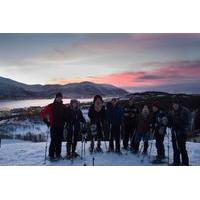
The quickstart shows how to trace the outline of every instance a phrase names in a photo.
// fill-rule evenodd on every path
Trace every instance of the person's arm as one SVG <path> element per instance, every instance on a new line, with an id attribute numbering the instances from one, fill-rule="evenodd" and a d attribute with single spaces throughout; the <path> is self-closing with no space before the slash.
<path id="1" fill-rule="evenodd" d="M 124 113 L 122 108 L 120 108 L 119 112 L 120 110 L 120 125 L 122 125 L 123 121 L 123 119 Z"/>
<path id="2" fill-rule="evenodd" d="M 86 123 L 86 121 L 81 110 L 79 110 L 80 114 L 80 120 L 82 123 Z"/>
<path id="3" fill-rule="evenodd" d="M 90 106 L 88 113 L 88 118 L 89 116 L 90 120 L 94 117 L 93 116 L 92 106 Z"/>
<path id="4" fill-rule="evenodd" d="M 52 104 L 49 104 L 49 105 L 43 108 L 40 113 L 40 117 L 41 117 L 45 124 L 47 124 L 48 128 L 50 126 L 50 122 L 48 121 L 47 116 L 49 116 L 51 112 L 52 108 Z"/>

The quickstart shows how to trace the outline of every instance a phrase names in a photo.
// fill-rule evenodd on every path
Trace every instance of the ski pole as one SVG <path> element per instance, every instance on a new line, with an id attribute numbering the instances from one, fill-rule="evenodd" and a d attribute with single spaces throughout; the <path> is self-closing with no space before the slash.
<path id="1" fill-rule="evenodd" d="M 46 164 L 47 157 L 47 153 L 48 141 L 49 136 L 50 128 L 49 131 L 47 131 L 46 141 L 45 150 L 44 160 L 44 164 Z"/>
<path id="2" fill-rule="evenodd" d="M 0 149 L 1 147 L 1 136 L 0 138 Z"/>

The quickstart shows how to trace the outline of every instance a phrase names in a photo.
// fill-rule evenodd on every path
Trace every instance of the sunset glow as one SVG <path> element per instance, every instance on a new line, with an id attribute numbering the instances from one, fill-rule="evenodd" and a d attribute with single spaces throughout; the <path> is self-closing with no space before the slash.
<path id="1" fill-rule="evenodd" d="M 147 90 L 156 88 L 161 89 L 171 85 L 191 85 L 196 88 L 200 83 L 199 79 L 200 73 L 200 34 L 0 34 L 0 76 L 10 78 L 17 81 L 29 84 L 64 84 L 76 82 L 91 81 L 91 82 L 100 83 L 112 84 L 132 91 L 137 90 Z"/>

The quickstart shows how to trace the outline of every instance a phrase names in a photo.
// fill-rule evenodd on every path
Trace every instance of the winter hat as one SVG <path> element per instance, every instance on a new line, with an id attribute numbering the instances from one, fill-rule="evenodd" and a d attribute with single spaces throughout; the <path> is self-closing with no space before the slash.
<path id="1" fill-rule="evenodd" d="M 77 99 L 72 99 L 70 102 L 70 104 L 77 103 L 79 103 Z"/>
<path id="2" fill-rule="evenodd" d="M 60 97 L 63 98 L 63 96 L 61 92 L 59 92 L 56 94 L 56 98 Z"/>
<path id="3" fill-rule="evenodd" d="M 160 107 L 160 103 L 158 101 L 154 101 L 156 102 L 153 102 L 152 107 L 154 106 L 155 107 L 159 108 Z"/>
<path id="4" fill-rule="evenodd" d="M 98 95 L 97 94 L 94 98 L 93 102 L 94 102 L 98 99 L 99 99 L 103 102 L 102 96 Z"/>

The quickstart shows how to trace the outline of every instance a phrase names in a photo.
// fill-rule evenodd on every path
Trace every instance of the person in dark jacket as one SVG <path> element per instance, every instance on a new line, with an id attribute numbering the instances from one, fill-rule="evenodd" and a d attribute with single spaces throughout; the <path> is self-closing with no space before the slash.
<path id="1" fill-rule="evenodd" d="M 164 140 L 166 132 L 167 125 L 168 123 L 168 119 L 166 114 L 160 107 L 160 103 L 157 101 L 155 101 L 152 105 L 152 112 L 153 110 L 152 117 L 152 123 L 151 121 L 152 127 L 152 132 L 154 133 L 155 141 L 156 139 L 157 156 L 155 161 L 153 162 L 161 162 L 161 160 L 165 158 L 165 153 Z"/>
<path id="2" fill-rule="evenodd" d="M 121 127 L 123 119 L 123 114 L 122 110 L 119 106 L 118 104 L 118 100 L 117 98 L 113 98 L 110 103 L 111 104 L 107 104 L 107 111 L 106 109 L 107 118 L 109 125 L 110 129 L 109 136 L 109 148 L 108 152 L 113 152 L 114 150 L 114 139 L 115 141 L 115 151 L 116 153 L 120 153 L 120 145 Z"/>
<path id="3" fill-rule="evenodd" d="M 194 124 L 194 130 L 200 130 L 200 109 L 197 108 L 195 111 L 195 115 Z"/>
<path id="4" fill-rule="evenodd" d="M 81 129 L 81 128 L 86 122 L 82 112 L 79 108 L 79 102 L 75 99 L 73 100 L 71 100 L 70 105 L 68 112 L 69 113 L 69 117 L 67 125 L 67 152 L 66 159 L 74 158 L 78 156 L 79 156 L 77 152 L 76 154 L 76 149 L 79 133 L 80 135 Z"/>
<path id="5" fill-rule="evenodd" d="M 123 145 L 124 149 L 128 149 L 129 145 L 129 141 L 130 139 L 130 144 L 131 150 L 134 150 L 135 132 L 136 127 L 138 122 L 139 109 L 137 107 L 134 102 L 134 99 L 135 98 L 131 97 L 126 105 L 125 104 L 124 111 L 124 130 L 123 141 Z"/>
<path id="6" fill-rule="evenodd" d="M 50 126 L 50 132 L 51 140 L 49 148 L 49 160 L 52 161 L 56 159 L 60 159 L 61 157 L 61 148 L 62 144 L 63 132 L 65 121 L 66 107 L 63 103 L 62 100 L 63 96 L 62 93 L 57 93 L 54 102 L 43 108 L 40 114 L 42 119 L 46 123 L 49 128 Z"/>
<path id="7" fill-rule="evenodd" d="M 149 134 L 150 136 L 151 120 L 150 113 L 149 109 L 147 105 L 144 105 L 141 113 L 139 114 L 137 127 L 136 128 L 135 145 L 133 153 L 138 153 L 140 144 L 140 141 L 143 139 L 144 144 L 143 149 L 143 154 L 147 154 L 148 146 Z"/>
<path id="8" fill-rule="evenodd" d="M 172 132 L 172 143 L 174 155 L 173 157 L 173 161 L 172 165 L 173 165 L 177 166 L 181 164 L 187 166 L 189 165 L 189 161 L 188 154 L 186 149 L 187 133 L 189 126 L 189 110 L 186 108 L 180 105 L 179 100 L 174 100 L 172 104 L 171 120 Z M 180 155 L 182 159 L 182 164 L 181 162 Z"/>
<path id="9" fill-rule="evenodd" d="M 88 116 L 90 120 L 90 127 L 92 135 L 92 138 L 90 148 L 90 150 L 91 154 L 94 150 L 94 142 L 96 138 L 97 140 L 97 144 L 96 151 L 98 152 L 102 152 L 101 145 L 101 140 L 106 138 L 103 137 L 105 136 L 104 133 L 103 127 L 106 119 L 105 106 L 102 104 L 104 103 L 102 98 L 100 95 L 96 95 L 94 98 L 93 103 L 90 107 L 89 109 Z"/>

